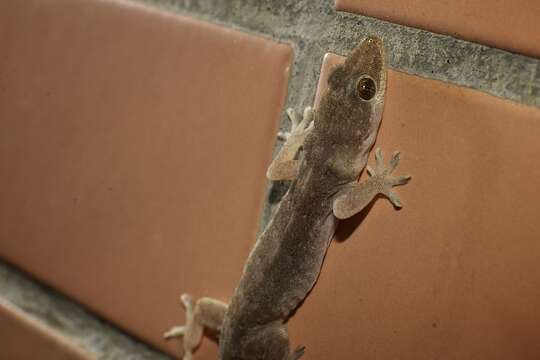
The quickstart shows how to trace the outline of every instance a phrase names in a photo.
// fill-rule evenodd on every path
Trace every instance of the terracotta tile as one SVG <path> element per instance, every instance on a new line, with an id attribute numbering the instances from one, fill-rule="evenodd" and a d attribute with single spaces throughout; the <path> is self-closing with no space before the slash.
<path id="1" fill-rule="evenodd" d="M 232 293 L 256 234 L 265 188 L 265 170 L 269 162 L 285 96 L 292 50 L 289 46 L 217 26 L 121 2 L 80 0 L 10 0 L 0 2 L 0 25 L 2 61 L 0 67 L 0 119 L 3 127 L 0 136 L 0 255 L 81 302 L 108 319 L 157 346 L 176 352 L 177 343 L 165 344 L 160 335 L 170 326 L 184 322 L 184 313 L 179 303 L 180 292 L 191 291 L 196 297 L 204 294 L 227 300 Z M 207 340 L 197 358 L 214 359 L 217 347 Z"/>
<path id="2" fill-rule="evenodd" d="M 499 1 L 480 0 L 470 1 L 466 0 L 448 1 L 416 0 L 387 0 L 379 1 L 357 0 L 335 0 L 336 9 L 340 10 L 357 13 L 409 26 L 420 28 L 439 33 L 447 34 L 459 38 L 521 53 L 535 57 L 540 57 L 540 28 L 538 24 L 540 17 L 540 1 L 534 0 Z"/>
<path id="3" fill-rule="evenodd" d="M 44 325 L 24 313 L 4 300 L 0 298 L 0 358 L 6 360 L 33 360 L 38 358 L 41 360 L 89 360 L 93 358 L 81 350 L 77 346 Z"/>
<path id="4" fill-rule="evenodd" d="M 537 225 L 538 182 L 540 167 L 537 157 L 540 132 L 540 111 L 457 86 L 390 71 L 383 121 L 376 145 L 384 150 L 387 157 L 395 149 L 402 151 L 402 160 L 395 172 L 414 176 L 409 184 L 396 190 L 405 206 L 397 212 L 386 199 L 378 199 L 368 213 L 356 216 L 340 225 L 335 241 L 330 247 L 321 276 L 314 290 L 290 322 L 293 341 L 306 343 L 308 356 L 313 359 L 520 359 L 540 359 L 540 262 L 540 229 Z M 329 69 L 343 59 L 330 54 L 325 60 L 320 84 L 324 89 Z"/>

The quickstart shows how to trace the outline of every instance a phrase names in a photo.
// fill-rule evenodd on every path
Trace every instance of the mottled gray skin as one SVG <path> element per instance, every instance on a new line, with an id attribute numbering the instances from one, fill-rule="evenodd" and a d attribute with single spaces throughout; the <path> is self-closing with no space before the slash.
<path id="1" fill-rule="evenodd" d="M 381 119 L 386 85 L 385 59 L 382 41 L 377 38 L 368 38 L 355 48 L 344 64 L 333 69 L 328 81 L 328 89 L 315 113 L 308 107 L 304 112 L 304 119 L 300 122 L 292 109 L 288 111 L 292 124 L 290 133 L 277 135 L 287 139 L 267 171 L 267 177 L 272 180 L 292 179 L 291 185 L 267 227 L 257 241 L 248 259 L 238 286 L 229 305 L 214 299 L 203 297 L 194 302 L 190 295 L 183 293 L 181 300 L 186 309 L 186 325 L 174 327 L 165 333 L 166 338 L 183 337 L 184 360 L 191 360 L 194 351 L 200 343 L 204 327 L 219 334 L 221 360 L 296 360 L 302 356 L 305 347 L 301 346 L 291 352 L 285 323 L 291 314 L 313 287 L 319 275 L 324 257 L 339 219 L 350 217 L 361 210 L 379 194 L 383 194 L 397 207 L 402 206 L 399 198 L 391 189 L 408 181 L 410 176 L 390 176 L 399 161 L 399 152 L 394 152 L 388 167 L 384 164 L 382 152 L 378 149 L 375 153 L 376 168 L 367 167 L 370 178 L 359 184 L 357 178 L 366 165 L 369 152 L 376 138 Z"/>
<path id="2" fill-rule="evenodd" d="M 303 347 L 290 353 L 285 323 L 291 313 L 307 295 L 316 282 L 327 250 L 338 221 L 333 212 L 333 204 L 340 191 L 356 182 L 361 171 L 365 167 L 370 149 L 374 142 L 381 118 L 386 80 L 386 73 L 382 41 L 376 38 L 369 38 L 360 44 L 347 59 L 345 64 L 334 69 L 329 79 L 329 86 L 314 117 L 314 128 L 306 138 L 297 178 L 292 183 L 289 190 L 282 200 L 273 218 L 257 241 L 246 263 L 243 274 L 226 313 L 220 338 L 220 360 L 274 360 L 297 359 L 303 354 Z M 358 79 L 366 75 L 371 77 L 377 86 L 375 96 L 369 101 L 363 100 L 358 88 Z"/>

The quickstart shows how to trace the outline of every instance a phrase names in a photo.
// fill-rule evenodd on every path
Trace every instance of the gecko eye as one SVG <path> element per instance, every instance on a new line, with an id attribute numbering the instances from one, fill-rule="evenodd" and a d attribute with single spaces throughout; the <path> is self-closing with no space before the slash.
<path id="1" fill-rule="evenodd" d="M 368 101 L 372 99 L 375 96 L 377 89 L 375 81 L 370 77 L 366 75 L 364 75 L 357 81 L 356 88 L 358 96 L 363 100 Z"/>

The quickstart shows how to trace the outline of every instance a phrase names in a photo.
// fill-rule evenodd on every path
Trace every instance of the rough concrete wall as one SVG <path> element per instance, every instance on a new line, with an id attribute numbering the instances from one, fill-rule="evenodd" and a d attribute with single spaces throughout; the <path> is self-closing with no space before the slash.
<path id="1" fill-rule="evenodd" d="M 440 80 L 475 89 L 497 96 L 540 108 L 540 60 L 460 40 L 367 17 L 334 11 L 332 0 L 139 0 L 151 6 L 174 12 L 179 12 L 201 19 L 290 43 L 295 48 L 295 62 L 290 79 L 287 106 L 299 109 L 312 103 L 323 55 L 328 51 L 345 55 L 364 35 L 371 34 L 385 37 L 389 64 L 394 69 L 423 77 Z M 74 302 L 41 285 L 5 263 L 0 263 L 0 291 L 7 299 L 79 343 L 84 348 L 94 353 L 98 359 L 164 359 L 168 357 L 149 348 L 93 315 Z M 263 212 L 261 225 L 266 223 L 273 204 L 279 199 L 286 189 L 285 183 L 269 187 L 267 202 Z"/>

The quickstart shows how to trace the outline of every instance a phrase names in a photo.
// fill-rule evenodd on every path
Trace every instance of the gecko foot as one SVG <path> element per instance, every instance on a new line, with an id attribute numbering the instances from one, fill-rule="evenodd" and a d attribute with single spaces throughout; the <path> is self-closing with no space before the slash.
<path id="1" fill-rule="evenodd" d="M 188 294 L 182 294 L 180 299 L 186 311 L 186 325 L 172 327 L 171 329 L 164 333 L 164 338 L 168 340 L 179 337 L 183 337 L 183 345 L 184 351 L 183 360 L 191 360 L 193 351 L 200 343 L 203 331 L 203 326 L 196 321 L 194 314 L 194 303 L 192 297 Z"/>
<path id="2" fill-rule="evenodd" d="M 194 309 L 192 297 L 188 294 L 182 294 L 180 298 L 183 305 L 186 311 L 186 316 L 188 324 L 183 326 L 175 326 L 170 329 L 164 333 L 164 338 L 168 340 L 176 337 L 180 337 L 186 334 L 187 330 L 190 326 L 193 319 L 193 307 Z"/>
<path id="3" fill-rule="evenodd" d="M 268 168 L 267 173 L 267 178 L 274 181 L 281 180 L 292 180 L 297 177 L 299 168 L 299 160 L 295 158 L 303 146 L 306 138 L 314 128 L 313 116 L 314 112 L 311 107 L 305 108 L 302 120 L 300 121 L 296 112 L 292 109 L 288 109 L 287 113 L 291 122 L 291 132 L 278 132 L 278 138 L 285 141 L 279 152 Z"/>
<path id="4" fill-rule="evenodd" d="M 278 138 L 285 141 L 301 145 L 304 141 L 306 136 L 310 133 L 314 126 L 313 119 L 313 109 L 310 107 L 306 107 L 304 111 L 303 117 L 301 121 L 298 119 L 298 115 L 295 110 L 291 108 L 287 109 L 287 114 L 291 122 L 291 132 L 278 132 Z"/>
<path id="5" fill-rule="evenodd" d="M 379 192 L 386 196 L 396 208 L 401 208 L 402 204 L 398 196 L 392 190 L 391 192 L 392 187 L 406 184 L 411 179 L 411 175 L 399 176 L 390 176 L 399 163 L 400 155 L 399 151 L 394 152 L 388 166 L 384 165 L 384 157 L 380 148 L 376 148 L 375 155 L 376 164 L 374 169 L 368 165 L 366 169 L 371 178 L 370 180 L 375 180 L 379 188 Z"/>

